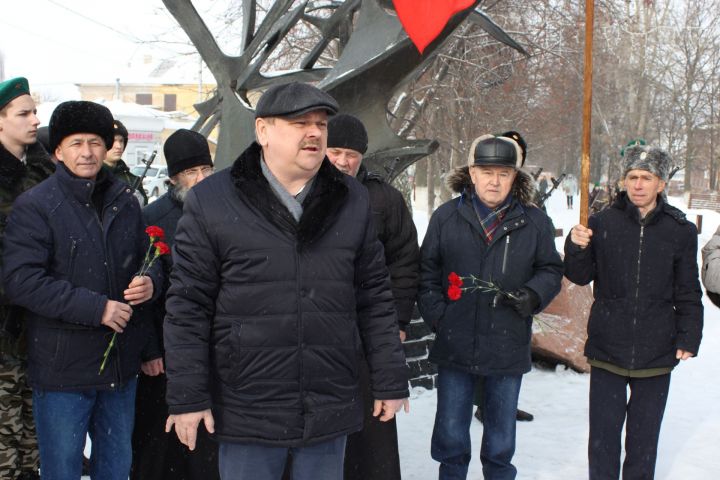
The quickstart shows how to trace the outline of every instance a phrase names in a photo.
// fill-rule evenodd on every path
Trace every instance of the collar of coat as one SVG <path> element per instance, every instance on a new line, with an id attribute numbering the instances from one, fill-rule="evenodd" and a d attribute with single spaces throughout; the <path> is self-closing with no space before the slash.
<path id="1" fill-rule="evenodd" d="M 646 216 L 643 222 L 641 222 L 639 210 L 628 198 L 626 191 L 622 191 L 617 197 L 612 207 L 621 210 L 629 217 L 635 221 L 646 225 L 656 223 L 660 218 L 663 213 L 668 215 L 680 224 L 684 224 L 688 222 L 685 213 L 667 203 L 662 194 L 658 194 L 656 207 Z"/>
<path id="2" fill-rule="evenodd" d="M 534 206 L 533 200 L 535 197 L 535 187 L 534 182 L 531 176 L 522 170 L 518 170 L 517 175 L 513 183 L 511 191 L 512 196 L 521 204 L 525 206 Z M 446 183 L 451 190 L 457 193 L 463 194 L 467 192 L 471 192 L 474 187 L 471 180 L 468 166 L 456 168 L 447 175 Z"/>
<path id="3" fill-rule="evenodd" d="M 103 204 L 107 205 L 124 191 L 128 194 L 132 193 L 125 183 L 117 181 L 108 168 L 104 165 L 99 172 L 95 180 L 88 179 L 79 177 L 73 174 L 62 162 L 58 162 L 58 167 L 55 173 L 62 188 L 70 195 L 83 205 L 92 204 L 92 195 L 97 183 L 102 182 L 107 183 L 102 187 L 106 189 Z"/>
<path id="4" fill-rule="evenodd" d="M 286 207 L 277 199 L 261 170 L 260 161 L 261 146 L 254 141 L 232 165 L 230 174 L 233 182 L 241 197 L 247 198 L 247 204 L 279 228 L 294 234 L 301 245 L 308 245 L 323 235 L 334 222 L 348 197 L 348 189 L 344 175 L 331 164 L 327 158 L 324 159 L 313 183 L 312 189 L 303 203 L 303 214 L 297 223 Z"/>
<path id="5" fill-rule="evenodd" d="M 0 146 L 0 188 L 7 190 L 20 186 L 21 179 L 25 176 L 32 177 L 34 184 L 38 183 L 52 174 L 55 170 L 55 166 L 50 159 L 51 158 L 39 142 L 37 142 L 27 147 L 26 156 L 26 164 L 24 164 L 4 147 L 1 143 Z"/>

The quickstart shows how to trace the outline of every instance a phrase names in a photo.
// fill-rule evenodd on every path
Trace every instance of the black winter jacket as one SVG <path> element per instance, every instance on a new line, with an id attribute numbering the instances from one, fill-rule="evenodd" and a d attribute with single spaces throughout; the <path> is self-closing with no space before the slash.
<path id="1" fill-rule="evenodd" d="M 669 205 L 658 195 L 658 206 L 641 222 L 638 210 L 622 192 L 612 207 L 590 217 L 588 226 L 593 232 L 590 247 L 583 249 L 572 243 L 568 234 L 565 245 L 565 275 L 571 281 L 582 286 L 592 282 L 595 300 L 590 313 L 585 354 L 589 359 L 602 361 L 630 370 L 676 366 L 676 348 L 698 354 L 703 322 L 703 311 L 697 261 L 697 230 L 681 211 Z"/>
<path id="2" fill-rule="evenodd" d="M 432 362 L 479 375 L 514 375 L 528 372 L 532 366 L 530 345 L 532 317 L 522 318 L 514 309 L 499 304 L 493 308 L 493 292 L 464 292 L 458 301 L 450 301 L 447 295 L 449 274 L 453 272 L 462 277 L 475 276 L 485 281 L 491 281 L 509 292 L 524 287 L 530 288 L 539 296 L 540 304 L 536 312 L 545 308 L 560 290 L 562 275 L 562 262 L 554 244 L 554 233 L 550 219 L 538 208 L 530 204 L 534 191 L 532 179 L 525 173 L 519 172 L 512 189 L 513 200 L 508 212 L 490 244 L 486 244 L 470 198 L 471 184 L 467 166 L 451 175 L 449 182 L 454 190 L 463 192 L 461 196 L 443 204 L 432 215 L 421 249 L 421 275 L 418 304 L 424 319 L 437 333 L 429 358 Z M 465 279 L 465 286 L 470 286 L 471 280 Z"/>
<path id="3" fill-rule="evenodd" d="M 204 180 L 188 193 L 175 238 L 174 260 L 164 331 L 168 381 L 167 400 L 171 414 L 212 409 L 219 440 L 289 446 L 320 442 L 361 429 L 362 403 L 358 383 L 358 365 L 363 347 L 370 366 L 374 398 L 395 399 L 408 396 L 407 374 L 384 256 L 373 226 L 367 191 L 356 180 L 340 173 L 325 159 L 304 202 L 304 212 L 298 224 L 273 193 L 260 168 L 260 147 L 254 142 L 231 167 Z"/>
<path id="4" fill-rule="evenodd" d="M 393 294 L 399 323 L 402 330 L 410 323 L 412 312 L 416 297 L 419 279 L 419 267 L 420 255 L 418 244 L 417 232 L 410 212 L 401 193 L 383 180 L 380 176 L 368 172 L 362 165 L 356 177 L 368 190 L 369 196 L 378 237 L 383 246 L 387 265 L 390 274 Z"/>
<path id="5" fill-rule="evenodd" d="M 144 207 L 142 211 L 145 224 L 161 227 L 165 233 L 165 242 L 172 248 L 174 244 L 175 231 L 183 210 L 183 204 L 173 197 L 174 188 L 171 184 L 168 191 L 153 202 Z M 165 280 L 159 294 L 159 300 L 147 306 L 143 311 L 151 318 L 154 328 L 154 335 L 148 339 L 148 345 L 143 354 L 144 360 L 155 358 L 162 353 L 163 322 L 165 315 L 165 300 L 169 283 L 169 278 L 172 265 L 172 255 L 164 255 L 160 258 Z"/>
<path id="6" fill-rule="evenodd" d="M 73 175 L 59 162 L 55 174 L 17 198 L 6 230 L 3 275 L 7 296 L 14 303 L 27 309 L 29 362 L 28 377 L 31 386 L 51 390 L 111 389 L 123 384 L 139 372 L 140 354 L 150 327 L 144 322 L 131 319 L 123 333 L 118 335 L 107 366 L 102 374 L 98 374 L 104 352 L 114 332 L 100 323 L 107 300 L 123 301 L 123 291 L 140 268 L 148 241 L 143 224 L 139 205 L 125 183 L 116 180 L 106 171 L 108 185 L 104 198 L 102 225 L 90 198 L 96 183 Z M 149 273 L 156 287 L 162 284 L 162 275 L 157 263 Z"/>

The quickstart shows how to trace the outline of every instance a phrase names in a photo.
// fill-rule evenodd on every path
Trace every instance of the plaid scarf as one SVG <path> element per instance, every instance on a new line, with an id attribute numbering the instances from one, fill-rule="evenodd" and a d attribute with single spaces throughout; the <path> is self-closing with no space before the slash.
<path id="1" fill-rule="evenodd" d="M 483 204 L 473 191 L 472 198 L 472 204 L 484 235 L 484 239 L 487 245 L 491 243 L 495 232 L 502 222 L 510 207 L 512 199 L 512 195 L 508 195 L 504 202 L 494 209 L 492 209 Z"/>

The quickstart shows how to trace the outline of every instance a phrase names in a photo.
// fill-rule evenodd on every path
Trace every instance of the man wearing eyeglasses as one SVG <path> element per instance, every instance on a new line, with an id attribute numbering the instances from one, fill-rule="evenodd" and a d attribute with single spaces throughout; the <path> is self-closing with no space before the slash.
<path id="1" fill-rule="evenodd" d="M 147 480 L 172 478 L 212 480 L 219 479 L 217 463 L 217 444 L 210 440 L 206 430 L 199 428 L 196 450 L 190 454 L 174 435 L 169 435 L 164 432 L 168 412 L 165 400 L 166 380 L 163 361 L 161 357 L 142 364 L 142 373 L 139 377 L 136 401 L 136 418 L 133 436 L 133 465 L 130 478 Z M 178 221 L 182 214 L 185 197 L 191 188 L 213 173 L 213 164 L 206 138 L 200 134 L 191 130 L 181 129 L 169 136 L 164 146 L 164 152 L 171 184 L 167 192 L 142 210 L 146 224 L 158 226 L 164 229 L 167 244 L 172 247 Z M 166 283 L 161 294 L 161 300 L 152 306 L 148 314 L 153 316 L 156 337 L 144 352 L 147 359 L 159 357 L 158 353 L 162 353 L 162 325 L 165 314 L 165 301 Z M 170 255 L 163 255 L 163 270 L 169 275 L 173 260 Z"/>

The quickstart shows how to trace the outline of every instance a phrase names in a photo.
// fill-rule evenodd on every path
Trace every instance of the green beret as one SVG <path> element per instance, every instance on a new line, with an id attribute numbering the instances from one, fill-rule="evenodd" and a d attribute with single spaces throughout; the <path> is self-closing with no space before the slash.
<path id="1" fill-rule="evenodd" d="M 18 77 L 0 83 L 0 109 L 4 108 L 8 104 L 14 99 L 22 95 L 30 94 L 28 80 L 22 77 Z"/>

